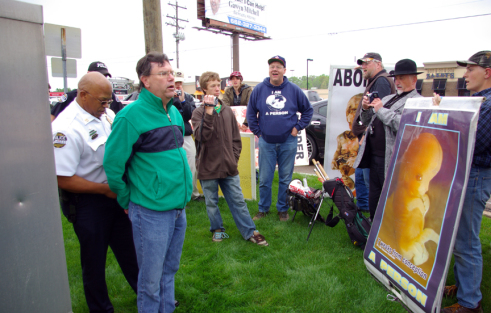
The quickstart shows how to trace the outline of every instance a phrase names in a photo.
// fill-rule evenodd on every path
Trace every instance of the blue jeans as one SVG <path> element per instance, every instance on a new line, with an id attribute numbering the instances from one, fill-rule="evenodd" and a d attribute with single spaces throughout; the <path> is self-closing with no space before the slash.
<path id="1" fill-rule="evenodd" d="M 252 236 L 256 227 L 251 217 L 244 199 L 240 184 L 239 174 L 235 176 L 229 176 L 222 179 L 200 180 L 205 198 L 207 212 L 210 222 L 210 231 L 213 232 L 214 230 L 221 229 L 221 231 L 225 231 L 222 219 L 218 206 L 218 186 L 220 186 L 226 201 L 228 205 L 236 225 L 242 236 L 246 241 Z"/>
<path id="2" fill-rule="evenodd" d="M 277 163 L 279 180 L 278 194 L 276 208 L 278 212 L 286 212 L 289 208 L 286 199 L 288 186 L 292 179 L 295 157 L 297 150 L 297 137 L 290 135 L 284 143 L 267 143 L 261 136 L 259 139 L 259 155 L 258 159 L 259 171 L 259 186 L 260 198 L 258 206 L 260 212 L 269 212 L 272 200 L 272 184 Z"/>
<path id="3" fill-rule="evenodd" d="M 370 168 L 356 168 L 355 173 L 355 183 L 357 203 L 358 207 L 362 210 L 369 211 L 368 201 L 369 185 L 369 176 Z"/>
<path id="4" fill-rule="evenodd" d="M 154 211 L 131 202 L 129 204 L 129 217 L 132 222 L 134 240 L 139 268 L 138 283 L 137 302 L 138 312 L 143 313 L 151 312 L 168 313 L 175 311 L 174 284 L 174 277 L 179 267 L 186 227 L 186 217 L 185 210 Z"/>
<path id="5" fill-rule="evenodd" d="M 454 274 L 458 288 L 457 295 L 458 303 L 463 306 L 469 308 L 476 308 L 482 297 L 480 286 L 482 279 L 483 262 L 482 258 L 481 245 L 479 236 L 483 212 L 487 201 L 490 197 L 491 191 L 491 168 L 485 168 L 473 165 L 471 169 L 458 229 L 454 250 L 455 263 L 454 266 Z"/>

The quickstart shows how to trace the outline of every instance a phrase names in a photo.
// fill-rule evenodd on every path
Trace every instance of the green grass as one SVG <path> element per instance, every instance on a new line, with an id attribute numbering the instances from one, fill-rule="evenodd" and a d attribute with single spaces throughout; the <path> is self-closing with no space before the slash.
<path id="1" fill-rule="evenodd" d="M 176 298 L 181 304 L 175 312 L 385 312 L 407 312 L 400 304 L 386 300 L 387 290 L 368 273 L 363 262 L 363 250 L 352 245 L 342 222 L 332 229 L 317 222 L 307 243 L 309 218 L 299 213 L 291 223 L 292 212 L 288 222 L 280 222 L 273 205 L 270 215 L 256 222 L 257 229 L 267 238 L 270 247 L 260 247 L 244 240 L 237 229 L 224 199 L 220 199 L 219 204 L 227 234 L 231 237 L 219 243 L 212 242 L 209 222 L 204 203 L 189 202 L 187 209 L 187 228 L 180 268 L 176 276 Z M 62 218 L 73 312 L 78 313 L 89 312 L 85 300 L 81 275 L 79 245 L 71 224 Z M 110 297 L 116 312 L 136 312 L 136 296 L 125 280 L 111 251 L 108 252 L 106 278 Z M 481 238 L 483 248 L 484 266 L 491 264 L 491 219 L 483 218 Z M 484 270 L 482 287 L 484 312 L 491 307 L 491 271 Z M 247 201 L 251 217 L 257 213 L 257 201 Z M 315 177 L 308 176 L 309 186 L 320 188 L 320 184 Z M 324 202 L 320 213 L 324 218 L 328 212 L 328 205 Z M 450 285 L 454 280 L 451 267 L 447 281 Z M 442 304 L 449 305 L 456 301 L 447 298 Z M 273 204 L 278 189 L 273 187 Z M 299 174 L 294 174 L 294 178 L 304 178 Z M 278 186 L 276 176 L 273 186 Z"/>

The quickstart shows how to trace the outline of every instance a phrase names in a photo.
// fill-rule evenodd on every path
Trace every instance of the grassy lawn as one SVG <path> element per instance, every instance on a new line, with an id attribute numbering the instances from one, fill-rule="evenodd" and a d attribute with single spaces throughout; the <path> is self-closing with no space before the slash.
<path id="1" fill-rule="evenodd" d="M 237 229 L 224 199 L 220 199 L 219 204 L 227 234 L 231 237 L 220 243 L 212 243 L 209 222 L 204 203 L 189 202 L 187 209 L 187 228 L 180 268 L 176 276 L 176 298 L 181 304 L 175 312 L 407 312 L 400 304 L 386 300 L 387 291 L 367 271 L 363 262 L 363 251 L 350 243 L 343 221 L 333 229 L 317 222 L 307 243 L 309 218 L 299 213 L 292 224 L 292 212 L 288 222 L 279 222 L 274 205 L 269 216 L 256 222 L 257 229 L 266 237 L 270 247 L 260 247 L 244 240 Z M 63 227 L 72 305 L 74 313 L 89 312 L 85 300 L 82 282 L 78 241 L 70 223 L 63 217 Z M 110 297 L 116 312 L 136 312 L 136 296 L 125 280 L 111 251 L 108 252 L 106 278 Z M 484 262 L 484 268 L 491 263 L 491 219 L 483 218 L 481 233 Z M 484 312 L 491 312 L 491 272 L 485 269 L 482 286 Z M 257 213 L 257 201 L 247 201 L 251 217 Z M 316 178 L 308 176 L 309 186 L 321 188 Z M 324 202 L 320 213 L 324 218 L 328 212 L 328 205 Z M 453 272 L 451 268 L 447 283 L 454 283 Z M 446 299 L 443 304 L 448 306 L 456 300 Z M 273 187 L 273 204 L 278 190 Z M 299 174 L 294 174 L 294 178 L 304 178 Z M 277 186 L 277 177 L 272 185 Z"/>

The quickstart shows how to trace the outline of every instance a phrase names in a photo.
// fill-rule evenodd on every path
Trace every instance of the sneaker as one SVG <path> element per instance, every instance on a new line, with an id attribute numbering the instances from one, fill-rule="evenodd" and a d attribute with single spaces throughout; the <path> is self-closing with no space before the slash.
<path id="1" fill-rule="evenodd" d="M 253 221 L 258 220 L 262 218 L 266 217 L 267 214 L 269 214 L 269 212 L 259 212 L 253 217 L 252 221 L 253 219 Z"/>
<path id="2" fill-rule="evenodd" d="M 473 309 L 468 308 L 464 307 L 457 303 L 451 306 L 443 308 L 441 311 L 443 313 L 483 313 L 482 307 L 481 305 L 481 301 L 479 301 L 478 306 L 477 308 Z"/>
<path id="3" fill-rule="evenodd" d="M 457 289 L 458 289 L 456 285 L 453 285 L 449 286 L 445 286 L 444 289 L 444 296 L 447 297 L 456 297 L 457 293 Z"/>
<path id="4" fill-rule="evenodd" d="M 263 235 L 261 235 L 258 231 L 254 231 L 253 234 L 248 240 L 252 242 L 258 244 L 256 245 L 267 246 L 269 245 L 265 239 Z"/>
<path id="5" fill-rule="evenodd" d="M 194 201 L 201 202 L 205 202 L 205 197 L 202 195 L 200 195 L 192 199 Z"/>
<path id="6" fill-rule="evenodd" d="M 282 221 L 288 221 L 289 219 L 289 215 L 286 211 L 284 212 L 278 212 L 278 214 L 281 222 Z"/>
<path id="7" fill-rule="evenodd" d="M 224 239 L 229 238 L 229 236 L 224 232 L 219 231 L 215 231 L 213 234 L 212 241 L 215 242 L 220 242 Z"/>

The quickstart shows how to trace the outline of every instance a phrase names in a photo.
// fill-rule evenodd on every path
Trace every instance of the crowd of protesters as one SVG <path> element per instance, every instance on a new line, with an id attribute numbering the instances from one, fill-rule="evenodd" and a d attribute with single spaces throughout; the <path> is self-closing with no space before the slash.
<path id="1" fill-rule="evenodd" d="M 112 76 L 103 62 L 93 62 L 78 84 L 78 89 L 69 93 L 52 110 L 52 127 L 57 177 L 63 213 L 72 223 L 80 244 L 84 289 L 90 312 L 114 312 L 105 282 L 105 263 L 107 248 L 111 247 L 128 282 L 137 294 L 138 312 L 173 312 L 178 303 L 174 295 L 174 277 L 179 268 L 186 228 L 186 205 L 190 200 L 205 201 L 213 243 L 228 239 L 218 205 L 218 187 L 221 188 L 236 225 L 244 239 L 258 246 L 269 246 L 264 236 L 258 231 L 254 222 L 267 217 L 271 207 L 273 179 L 277 164 L 279 180 L 276 207 L 279 221 L 288 221 L 287 189 L 292 177 L 297 145 L 297 134 L 309 124 L 313 114 L 312 106 L 301 89 L 286 78 L 286 58 L 277 55 L 267 59 L 269 75 L 253 89 L 244 82 L 240 72 L 235 71 L 229 76 L 231 85 L 220 100 L 220 77 L 215 71 L 201 74 L 200 84 L 205 94 L 202 107 L 196 108 L 192 96 L 182 90 L 184 75 L 178 68 L 174 71 L 165 53 L 150 52 L 138 61 L 136 69 L 139 80 L 140 95 L 137 100 L 124 108 L 112 91 L 112 86 L 106 78 Z M 414 60 L 404 59 L 397 62 L 393 72 L 386 73 L 379 53 L 369 52 L 357 61 L 368 84 L 358 106 L 351 129 L 359 142 L 358 156 L 354 164 L 359 205 L 369 210 L 373 221 L 385 177 L 406 99 L 421 97 L 416 90 L 417 68 Z M 457 64 L 467 68 L 464 77 L 473 96 L 487 97 L 480 109 L 474 153 L 454 250 L 455 261 L 454 272 L 456 285 L 444 287 L 445 296 L 455 296 L 459 302 L 441 312 L 482 312 L 480 285 L 482 278 L 482 256 L 479 235 L 483 211 L 491 193 L 491 108 L 491 51 L 482 51 Z M 241 189 L 238 164 L 242 148 L 240 132 L 249 129 L 259 138 L 259 210 L 252 219 Z M 239 124 L 229 106 L 247 106 L 246 120 Z M 367 94 L 378 90 L 378 98 L 370 99 Z M 197 179 L 202 187 L 204 197 L 198 193 Z M 434 101 L 437 105 L 441 99 L 435 95 Z"/>

